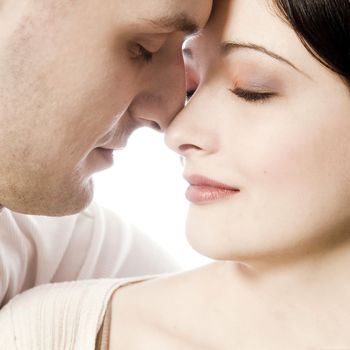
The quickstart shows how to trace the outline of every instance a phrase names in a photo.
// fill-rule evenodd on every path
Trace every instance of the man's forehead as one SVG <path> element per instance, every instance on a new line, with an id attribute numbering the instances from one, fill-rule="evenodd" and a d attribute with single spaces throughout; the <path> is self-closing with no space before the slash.
<path id="1" fill-rule="evenodd" d="M 183 32 L 187 34 L 192 34 L 197 32 L 200 28 L 200 24 L 193 18 L 187 13 L 182 12 L 177 14 L 169 15 L 164 15 L 156 16 L 149 18 L 143 18 L 143 21 L 153 26 L 157 29 L 163 31 L 179 31 Z"/>

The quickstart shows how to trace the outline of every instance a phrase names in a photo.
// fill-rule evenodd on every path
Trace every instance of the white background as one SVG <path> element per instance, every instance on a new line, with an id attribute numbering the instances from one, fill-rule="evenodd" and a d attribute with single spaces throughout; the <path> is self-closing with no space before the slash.
<path id="1" fill-rule="evenodd" d="M 114 166 L 110 169 L 94 175 L 95 183 L 95 200 L 101 205 L 113 210 L 129 222 L 137 226 L 159 244 L 185 268 L 194 268 L 210 261 L 198 254 L 191 248 L 187 242 L 185 234 L 185 223 L 188 204 L 184 194 L 188 184 L 182 179 L 182 168 L 179 156 L 167 148 L 164 144 L 163 135 L 152 130 L 144 128 L 136 131 L 131 137 L 126 150 L 115 152 L 114 158 Z"/>

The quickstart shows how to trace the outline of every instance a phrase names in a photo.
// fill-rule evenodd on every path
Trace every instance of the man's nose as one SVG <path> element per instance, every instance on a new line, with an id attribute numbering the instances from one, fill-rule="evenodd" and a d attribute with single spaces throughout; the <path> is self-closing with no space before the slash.
<path id="1" fill-rule="evenodd" d="M 150 66 L 143 77 L 142 88 L 141 92 L 136 96 L 129 109 L 131 114 L 140 124 L 164 131 L 168 126 L 177 114 L 181 111 L 184 106 L 186 94 L 185 77 L 185 71 L 181 47 L 181 41 L 177 44 L 172 46 L 166 45 L 150 64 Z"/>

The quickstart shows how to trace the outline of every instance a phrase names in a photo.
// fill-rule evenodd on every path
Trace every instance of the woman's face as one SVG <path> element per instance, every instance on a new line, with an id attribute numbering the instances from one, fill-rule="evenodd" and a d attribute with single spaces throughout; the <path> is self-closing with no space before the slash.
<path id="1" fill-rule="evenodd" d="M 216 4 L 211 20 L 203 34 L 186 43 L 185 55 L 188 63 L 189 89 L 198 88 L 186 107 L 174 121 L 166 133 L 167 144 L 185 158 L 185 176 L 191 184 L 187 196 L 191 202 L 187 227 L 188 239 L 195 249 L 212 258 L 248 261 L 267 259 L 293 259 L 329 249 L 330 245 L 345 241 L 349 236 L 350 220 L 350 91 L 338 76 L 327 69 L 310 55 L 291 28 L 278 16 L 270 3 L 262 0 L 220 0 Z M 219 185 L 202 178 L 202 176 L 223 184 L 229 189 L 219 189 Z"/>

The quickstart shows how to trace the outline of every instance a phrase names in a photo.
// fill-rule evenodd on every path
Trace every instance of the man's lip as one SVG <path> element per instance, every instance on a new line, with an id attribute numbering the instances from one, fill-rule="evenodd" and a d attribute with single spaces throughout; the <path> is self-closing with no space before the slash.
<path id="1" fill-rule="evenodd" d="M 99 147 L 95 149 L 106 161 L 111 164 L 113 163 L 113 153 L 114 151 L 115 150 L 106 148 Z"/>
<path id="2" fill-rule="evenodd" d="M 121 144 L 109 145 L 104 145 L 96 147 L 97 149 L 101 149 L 113 151 L 116 151 L 124 149 L 126 147 L 126 143 L 119 143 Z"/>
<path id="3" fill-rule="evenodd" d="M 224 190 L 233 191 L 239 191 L 239 189 L 235 187 L 230 186 L 212 179 L 206 177 L 201 175 L 193 174 L 195 175 L 184 175 L 185 180 L 191 185 L 194 186 L 199 186 L 210 187 Z"/>
<path id="4" fill-rule="evenodd" d="M 126 137 L 117 137 L 114 135 L 104 142 L 95 146 L 95 148 L 99 148 L 109 150 L 116 151 L 124 149 L 127 145 L 128 140 L 128 136 Z"/>
<path id="5" fill-rule="evenodd" d="M 100 149 L 108 151 L 114 151 L 122 149 L 122 147 L 97 147 L 97 149 Z"/>

